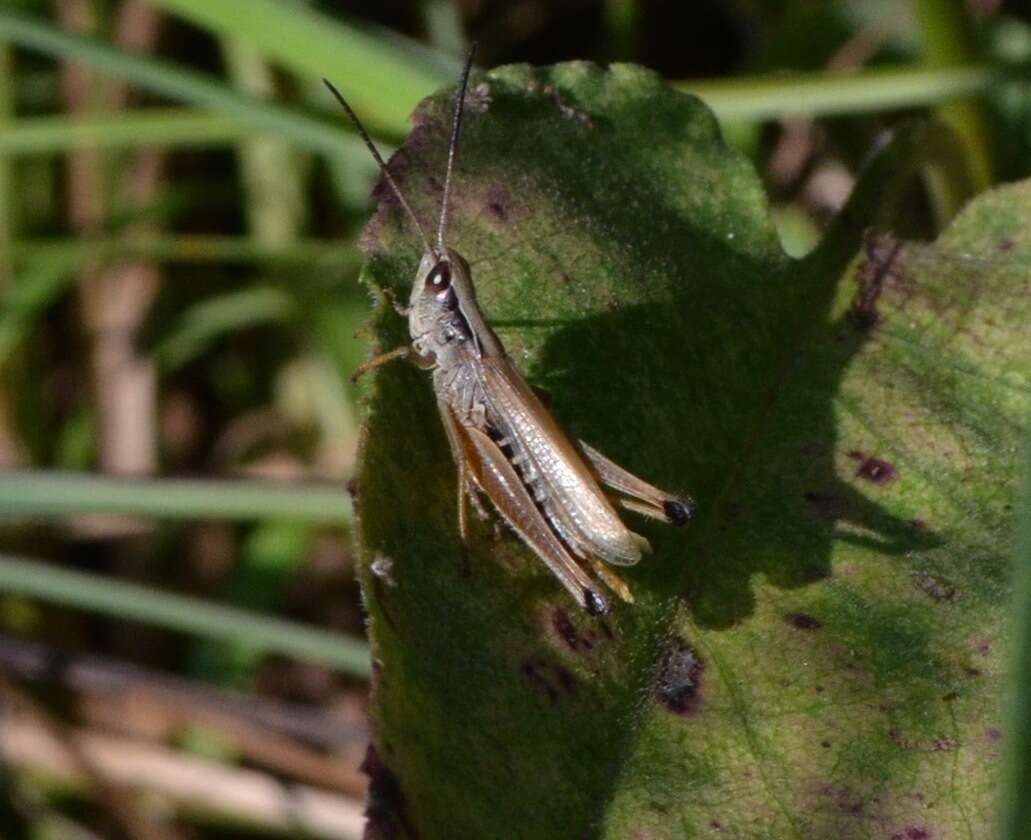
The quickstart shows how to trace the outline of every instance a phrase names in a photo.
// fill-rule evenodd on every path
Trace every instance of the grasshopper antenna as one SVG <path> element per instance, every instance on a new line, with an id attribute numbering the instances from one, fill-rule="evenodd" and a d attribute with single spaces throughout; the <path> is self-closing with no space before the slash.
<path id="1" fill-rule="evenodd" d="M 353 110 L 336 87 L 327 79 L 323 78 L 323 82 L 347 113 L 365 144 L 376 161 L 383 176 L 413 222 L 418 232 L 427 252 L 438 254 L 431 245 L 423 228 L 411 207 L 389 171 L 386 164 L 365 128 Z"/>
<path id="2" fill-rule="evenodd" d="M 454 106 L 446 172 L 437 238 L 437 249 L 442 256 L 445 252 L 445 244 L 448 216 L 448 208 L 453 166 L 457 150 L 467 85 L 476 47 L 475 41 L 469 51 L 460 77 Z"/>

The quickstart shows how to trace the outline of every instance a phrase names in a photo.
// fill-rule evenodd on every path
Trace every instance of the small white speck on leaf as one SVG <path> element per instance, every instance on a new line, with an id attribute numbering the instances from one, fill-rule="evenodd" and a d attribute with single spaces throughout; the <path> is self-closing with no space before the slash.
<path id="1" fill-rule="evenodd" d="M 396 580 L 392 576 L 394 561 L 390 558 L 381 554 L 377 554 L 374 558 L 370 566 L 371 572 L 388 586 L 393 588 L 397 586 Z"/>

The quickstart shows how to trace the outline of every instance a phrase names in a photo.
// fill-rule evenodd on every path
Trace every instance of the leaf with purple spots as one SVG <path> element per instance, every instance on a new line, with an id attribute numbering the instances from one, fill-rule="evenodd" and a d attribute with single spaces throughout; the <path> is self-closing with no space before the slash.
<path id="1" fill-rule="evenodd" d="M 418 837 L 889 838 L 988 837 L 995 793 L 999 694 L 1003 673 L 1014 467 L 1030 415 L 1031 183 L 1008 186 L 979 197 L 933 245 L 870 239 L 863 254 L 863 229 L 900 195 L 910 173 L 948 141 L 938 128 L 911 125 L 875 157 L 845 212 L 813 255 L 796 261 L 782 253 L 761 184 L 748 161 L 725 146 L 709 111 L 640 68 L 573 63 L 548 69 L 510 66 L 473 79 L 486 105 L 467 115 L 451 213 L 454 244 L 470 261 L 482 308 L 530 383 L 551 393 L 551 410 L 564 427 L 659 486 L 696 496 L 699 518 L 680 531 L 635 520 L 655 553 L 624 573 L 637 600 L 601 620 L 578 610 L 517 538 L 475 519 L 465 545 L 457 534 L 454 468 L 425 373 L 399 365 L 379 371 L 369 392 L 358 501 L 362 567 L 374 654 L 382 668 L 371 699 L 379 752 L 404 808 L 392 822 Z M 448 97 L 442 93 L 421 105 L 412 137 L 391 162 L 396 176 L 429 229 L 437 215 L 448 128 Z M 418 241 L 392 204 L 384 202 L 366 233 L 366 284 L 404 298 L 420 254 Z M 407 326 L 384 301 L 372 325 L 383 350 L 407 341 Z M 391 557 L 393 586 L 375 585 L 374 558 Z"/>

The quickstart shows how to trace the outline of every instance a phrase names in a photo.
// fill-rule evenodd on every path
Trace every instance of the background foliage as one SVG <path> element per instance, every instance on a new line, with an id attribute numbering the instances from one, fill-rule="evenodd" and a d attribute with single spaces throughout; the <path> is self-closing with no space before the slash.
<path id="1" fill-rule="evenodd" d="M 820 241 L 885 129 L 929 108 L 961 138 L 950 174 L 899 194 L 896 230 L 907 236 L 932 236 L 972 192 L 1028 175 L 1031 140 L 1027 82 L 1031 35 L 1019 9 L 993 3 L 784 0 L 772 3 L 575 2 L 347 3 L 292 0 L 9 0 L 0 10 L 0 510 L 0 667 L 5 711 L 0 727 L 4 788 L 0 835 L 7 836 L 235 836 L 304 830 L 317 836 L 356 836 L 366 783 L 356 772 L 367 742 L 364 700 L 369 669 L 344 487 L 355 474 L 359 398 L 346 376 L 368 353 L 369 296 L 357 285 L 359 237 L 370 214 L 374 168 L 320 85 L 321 75 L 334 79 L 387 149 L 403 142 L 415 104 L 451 81 L 470 36 L 480 41 L 479 64 L 636 61 L 702 98 L 717 116 L 748 201 L 771 207 L 754 213 L 736 260 L 766 265 L 772 278 L 789 269 L 778 248 L 800 256 Z M 980 479 L 951 475 L 954 485 L 998 492 L 997 505 L 1014 505 L 1010 474 L 1019 446 L 1020 419 L 986 425 L 972 446 Z M 1006 569 L 958 566 L 959 581 L 939 582 L 941 569 L 924 569 L 932 591 L 982 587 L 1000 612 Z M 541 318 L 511 291 L 491 301 L 507 310 L 506 342 L 539 354 L 544 334 L 519 324 Z M 912 377 L 951 389 L 933 317 L 922 326 L 927 349 Z M 1002 283 L 991 271 L 956 269 L 956 248 L 926 255 L 939 282 Z M 399 282 L 410 274 L 409 253 L 400 239 L 371 277 Z M 561 367 L 549 361 L 557 412 L 576 404 Z M 841 605 L 783 606 L 832 627 Z M 1009 537 L 1010 519 L 981 523 L 999 557 Z M 376 783 L 372 810 L 383 804 L 385 775 L 371 754 L 363 765 Z M 855 396 L 895 366 L 890 347 Z M 453 479 L 431 462 L 443 511 Z M 701 622 L 707 627 L 729 619 L 716 598 Z M 395 380 L 425 397 L 425 381 L 399 370 Z M 827 410 L 826 433 L 844 435 L 839 416 Z M 929 304 L 934 311 L 956 312 L 953 298 Z M 275 780 L 289 779 L 300 793 L 289 798 Z M 980 610 L 975 597 L 947 609 Z M 566 253 L 557 246 L 545 258 L 560 265 Z M 954 713 L 976 722 L 980 706 Z M 763 567 L 775 583 L 789 571 Z M 954 403 L 930 403 L 931 418 Z M 917 486 L 899 504 L 924 497 Z M 524 260 L 524 280 L 540 269 Z M 620 210 L 613 200 L 590 212 Z"/>

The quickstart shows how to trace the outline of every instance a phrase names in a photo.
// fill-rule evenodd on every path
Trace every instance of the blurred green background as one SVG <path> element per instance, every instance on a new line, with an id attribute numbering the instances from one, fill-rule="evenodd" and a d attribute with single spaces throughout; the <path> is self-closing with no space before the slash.
<path id="1" fill-rule="evenodd" d="M 865 155 L 894 123 L 916 112 L 934 111 L 960 132 L 979 189 L 1031 171 L 1031 27 L 1022 4 L 974 0 L 711 0 L 380 0 L 4 0 L 0 5 L 0 507 L 0 837 L 115 837 L 360 836 L 365 781 L 358 770 L 368 737 L 364 706 L 369 667 L 350 541 L 348 494 L 359 430 L 358 393 L 347 377 L 369 352 L 361 333 L 370 301 L 357 282 L 362 227 L 371 212 L 375 167 L 321 84 L 323 75 L 339 86 L 387 152 L 403 141 L 414 104 L 453 79 L 471 40 L 478 41 L 477 66 L 576 60 L 640 62 L 705 100 L 719 117 L 727 141 L 750 156 L 766 185 L 788 252 L 806 253 L 846 198 Z M 934 184 L 913 196 L 905 235 L 930 236 L 955 208 Z"/>

